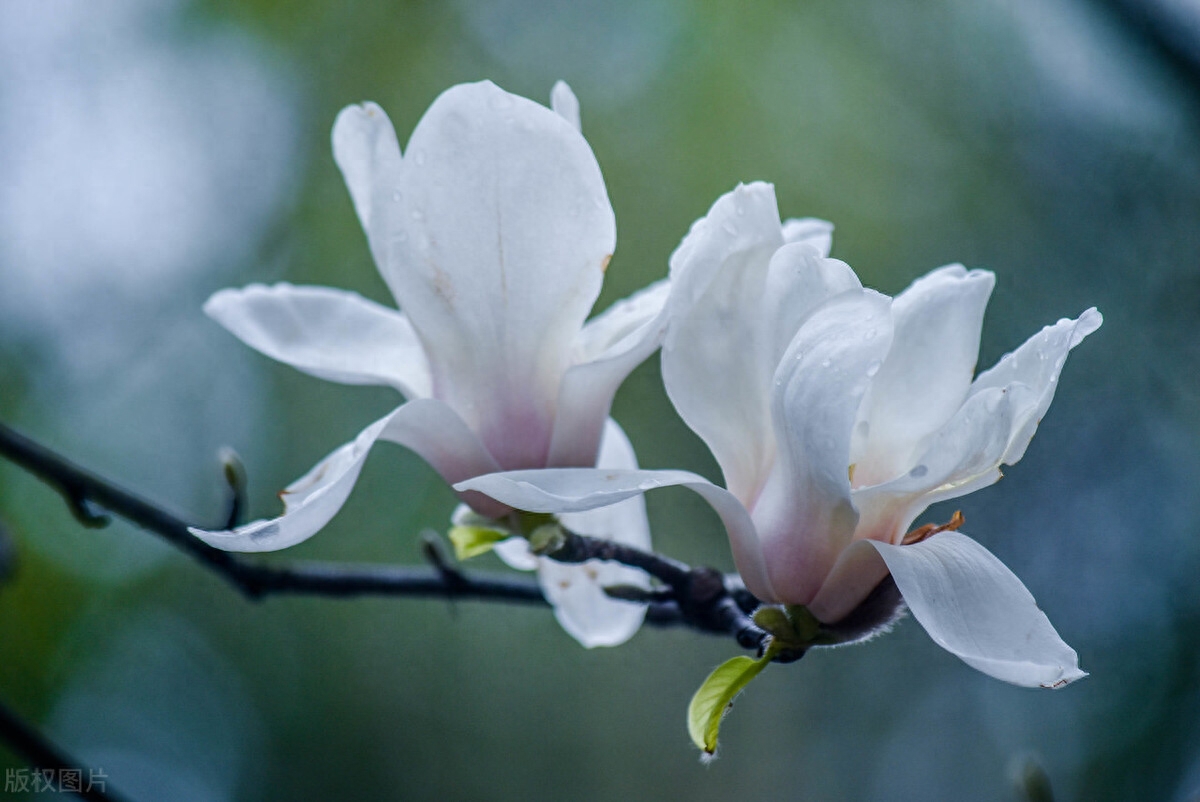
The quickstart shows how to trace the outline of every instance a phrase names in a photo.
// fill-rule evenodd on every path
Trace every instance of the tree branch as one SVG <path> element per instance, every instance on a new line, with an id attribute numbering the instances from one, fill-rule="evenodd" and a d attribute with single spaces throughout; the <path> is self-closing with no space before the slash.
<path id="1" fill-rule="evenodd" d="M 527 579 L 467 572 L 451 565 L 433 539 L 425 538 L 425 554 L 431 567 L 336 564 L 306 561 L 271 564 L 214 548 L 190 534 L 188 523 L 162 508 L 127 491 L 0 423 L 0 454 L 29 471 L 60 492 L 83 525 L 97 527 L 109 522 L 101 509 L 120 516 L 157 535 L 220 576 L 251 601 L 278 594 L 302 594 L 341 598 L 366 595 L 437 598 L 548 604 L 537 582 Z M 574 564 L 591 559 L 613 560 L 642 570 L 666 584 L 668 590 L 630 593 L 614 588 L 613 597 L 648 603 L 646 622 L 658 626 L 684 625 L 705 633 L 733 635 L 744 648 L 760 649 L 767 635 L 748 616 L 759 603 L 738 583 L 709 568 L 694 568 L 667 557 L 598 538 L 567 532 L 565 542 L 547 557 Z M 240 485 L 225 459 L 226 472 L 238 509 Z"/>
<path id="2" fill-rule="evenodd" d="M 80 790 L 71 792 L 91 802 L 119 802 L 125 798 L 107 789 L 107 782 L 99 783 L 92 782 L 94 775 L 89 769 L 73 759 L 37 730 L 28 724 L 2 702 L 0 702 L 0 739 L 9 745 L 15 753 L 25 760 L 35 769 L 50 772 L 61 779 L 64 771 L 81 779 Z"/>

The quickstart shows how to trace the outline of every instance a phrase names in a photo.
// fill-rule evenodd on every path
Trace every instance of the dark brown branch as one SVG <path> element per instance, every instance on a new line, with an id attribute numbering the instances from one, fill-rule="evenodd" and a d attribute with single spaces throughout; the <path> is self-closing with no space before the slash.
<path id="1" fill-rule="evenodd" d="M 545 599 L 537 583 L 521 578 L 460 573 L 454 581 L 448 581 L 446 573 L 435 568 L 375 565 L 352 565 L 305 562 L 272 565 L 211 547 L 193 536 L 184 520 L 92 473 L 0 423 L 0 454 L 30 471 L 59 491 L 86 526 L 104 525 L 108 517 L 97 513 L 96 505 L 154 533 L 219 575 L 250 599 L 285 593 L 344 597 L 372 595 L 457 598 L 545 604 Z"/>
<path id="2" fill-rule="evenodd" d="M 30 471 L 60 492 L 85 525 L 99 526 L 108 521 L 95 507 L 114 513 L 154 533 L 219 575 L 250 600 L 277 594 L 303 594 L 342 598 L 366 595 L 467 599 L 543 604 L 548 603 L 536 582 L 527 579 L 463 572 L 427 542 L 425 550 L 432 567 L 333 564 L 318 562 L 266 563 L 217 549 L 192 536 L 186 521 L 92 473 L 0 423 L 0 454 Z M 760 649 L 766 635 L 748 616 L 758 603 L 740 584 L 709 568 L 694 568 L 666 557 L 602 539 L 567 532 L 565 542 L 549 557 L 573 564 L 591 559 L 612 560 L 643 570 L 666 585 L 670 593 L 638 600 L 649 602 L 647 622 L 656 625 L 684 625 L 707 633 L 733 635 L 744 648 Z M 241 484 L 236 475 L 228 480 L 236 499 Z"/>
<path id="3" fill-rule="evenodd" d="M 716 634 L 732 635 L 745 648 L 760 650 L 768 634 L 755 624 L 741 604 L 746 602 L 749 595 L 742 587 L 726 580 L 724 575 L 712 568 L 694 567 L 656 553 L 644 551 L 617 542 L 564 531 L 565 539 L 561 545 L 543 555 L 560 562 L 579 563 L 592 559 L 614 561 L 643 571 L 667 586 L 681 622 L 701 631 Z M 616 597 L 630 598 L 627 593 L 612 593 Z"/>
<path id="4" fill-rule="evenodd" d="M 89 768 L 80 764 L 0 701 L 0 740 L 9 745 L 12 750 L 36 770 L 52 772 L 52 776 L 61 780 L 55 786 L 56 790 L 64 790 L 61 782 L 64 772 L 71 776 L 80 778 L 79 790 L 70 792 L 85 800 L 96 802 L 118 802 L 125 798 L 107 789 L 108 777 L 102 782 L 92 782 L 95 776 Z"/>

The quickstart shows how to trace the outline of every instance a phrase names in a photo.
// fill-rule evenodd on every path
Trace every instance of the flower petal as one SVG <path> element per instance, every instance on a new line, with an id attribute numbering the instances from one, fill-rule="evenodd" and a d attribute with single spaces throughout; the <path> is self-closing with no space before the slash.
<path id="1" fill-rule="evenodd" d="M 1029 403 L 1030 391 L 1019 385 L 1011 388 L 990 388 L 971 397 L 948 423 L 924 441 L 914 467 L 891 481 L 853 491 L 852 496 L 860 514 L 857 536 L 887 542 L 898 543 L 917 516 L 933 503 L 962 496 L 998 481 L 1001 475 L 999 467 L 1009 440 L 1017 410 Z"/>
<path id="2" fill-rule="evenodd" d="M 788 603 L 806 604 L 814 597 L 842 549 L 849 544 L 859 517 L 850 498 L 850 437 L 860 402 L 889 347 L 892 333 L 889 298 L 869 290 L 850 290 L 827 301 L 803 324 L 776 370 L 772 416 L 779 447 L 779 459 L 753 513 L 772 587 Z"/>
<path id="3" fill-rule="evenodd" d="M 832 223 L 815 218 L 793 218 L 784 222 L 782 226 L 782 234 L 786 243 L 803 243 L 815 248 L 821 257 L 828 257 L 831 250 L 834 227 Z"/>
<path id="4" fill-rule="evenodd" d="M 337 117 L 332 132 L 333 155 L 346 183 L 357 215 L 367 237 L 377 264 L 383 264 L 386 242 L 386 217 L 392 193 L 398 189 L 401 154 L 393 125 L 383 110 L 375 104 L 369 102 L 344 108 Z"/>
<path id="5" fill-rule="evenodd" d="M 414 450 L 450 483 L 496 470 L 498 466 L 479 441 L 452 410 L 436 400 L 422 399 L 406 403 L 366 428 L 353 441 L 338 448 L 282 492 L 285 514 L 273 520 L 258 520 L 232 530 L 212 531 L 190 528 L 192 533 L 210 545 L 227 551 L 254 552 L 276 551 L 303 542 L 322 529 L 346 502 L 373 445 L 382 438 Z M 499 517 L 510 510 L 485 496 L 464 492 L 462 499 L 487 517 Z"/>
<path id="6" fill-rule="evenodd" d="M 960 265 L 951 265 L 934 271 L 916 281 L 893 301 L 895 332 L 892 347 L 873 381 L 860 409 L 851 461 L 856 465 L 855 486 L 865 486 L 887 481 L 913 467 L 920 441 L 948 421 L 967 397 L 977 360 L 984 311 L 994 283 L 994 275 L 986 271 L 967 271 Z"/>
<path id="7" fill-rule="evenodd" d="M 659 347 L 665 335 L 667 322 L 663 309 L 670 291 L 669 281 L 662 280 L 615 304 L 585 325 L 576 341 L 573 366 L 563 376 L 547 465 L 551 467 L 568 466 L 583 467 L 595 464 L 601 429 L 617 389 L 631 371 Z"/>
<path id="8" fill-rule="evenodd" d="M 935 642 L 973 667 L 993 677 L 1021 686 L 1056 688 L 1087 675 L 1078 668 L 1078 654 L 1064 643 L 1023 583 L 995 556 L 970 538 L 956 532 L 942 532 L 914 545 L 898 546 L 872 542 L 887 565 L 910 610 Z"/>
<path id="9" fill-rule="evenodd" d="M 427 348 L 436 396 L 447 403 L 478 433 L 489 450 L 505 468 L 545 465 L 548 454 L 556 400 L 574 339 L 599 292 L 604 270 L 615 246 L 615 223 L 598 165 L 588 144 L 568 122 L 547 108 L 483 82 L 453 87 L 435 100 L 412 134 L 386 218 L 385 254 L 378 266 Z"/>
<path id="10" fill-rule="evenodd" d="M 774 458 L 774 438 L 770 424 L 770 378 L 778 359 L 772 339 L 773 328 L 763 314 L 767 276 L 771 256 L 783 243 L 773 187 L 760 183 L 740 186 L 718 199 L 706 217 L 697 221 L 671 258 L 670 324 L 663 347 L 662 366 L 664 383 L 674 407 L 690 428 L 705 441 L 720 466 L 728 489 L 746 505 L 753 504 Z"/>
<path id="11" fill-rule="evenodd" d="M 320 378 L 350 384 L 381 384 L 394 386 L 408 398 L 427 397 L 431 392 L 431 379 L 424 351 L 405 315 L 350 292 L 323 287 L 298 287 L 282 282 L 270 287 L 255 283 L 242 289 L 225 289 L 214 294 L 203 307 L 207 314 L 251 347 L 272 358 Z"/>
<path id="12" fill-rule="evenodd" d="M 753 524 L 747 511 L 733 495 L 696 474 L 677 470 L 612 470 L 565 468 L 501 473 L 477 477 L 454 485 L 456 490 L 478 492 L 510 507 L 534 512 L 573 513 L 605 507 L 662 487 L 683 486 L 703 497 L 720 517 L 729 535 L 735 562 L 748 589 L 762 601 L 778 601 L 769 583 Z"/>
<path id="13" fill-rule="evenodd" d="M 646 586 L 648 581 L 642 572 L 617 563 L 594 560 L 578 565 L 568 565 L 545 558 L 539 558 L 539 580 L 545 594 L 554 606 L 556 618 L 568 633 L 586 647 L 619 645 L 630 639 L 640 627 L 645 615 L 645 605 L 615 600 L 604 594 L 603 587 L 620 584 Z M 646 550 L 652 546 L 644 499 L 638 495 L 612 505 L 559 516 L 562 523 L 574 532 L 605 538 Z M 637 462 L 632 445 L 616 422 L 608 419 L 597 463 L 597 469 L 637 469 Z"/>
<path id="14" fill-rule="evenodd" d="M 991 388 L 1002 388 L 1022 384 L 1033 390 L 1029 403 L 1015 416 L 1012 434 L 1002 462 L 1011 465 L 1020 460 L 1053 399 L 1059 375 L 1069 352 L 1102 324 L 1103 318 L 1095 308 L 1090 308 L 1075 320 L 1063 319 L 1039 332 L 1015 351 L 1006 355 L 992 368 L 979 375 L 971 387 L 971 394 L 981 393 Z"/>
<path id="15" fill-rule="evenodd" d="M 566 82 L 559 80 L 553 86 L 550 97 L 552 110 L 570 123 L 577 131 L 581 131 L 580 103 L 574 93 Z"/>

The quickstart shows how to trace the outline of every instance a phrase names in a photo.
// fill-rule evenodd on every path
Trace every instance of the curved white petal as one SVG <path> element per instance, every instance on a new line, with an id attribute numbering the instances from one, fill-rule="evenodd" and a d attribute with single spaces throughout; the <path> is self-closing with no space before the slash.
<path id="1" fill-rule="evenodd" d="M 986 271 L 967 271 L 959 264 L 934 271 L 919 279 L 893 300 L 894 337 L 892 347 L 862 403 L 851 460 L 856 464 L 855 485 L 873 485 L 895 477 L 912 467 L 921 440 L 947 422 L 962 404 L 970 387 L 978 354 L 984 311 L 994 283 L 994 275 Z"/>
<path id="2" fill-rule="evenodd" d="M 190 528 L 191 533 L 210 545 L 227 551 L 248 552 L 276 551 L 302 542 L 318 532 L 332 519 L 348 499 L 368 454 L 384 429 L 404 405 L 394 412 L 370 425 L 353 440 L 335 450 L 281 493 L 285 508 L 285 514 L 272 520 L 258 520 L 231 530 L 213 531 Z"/>
<path id="3" fill-rule="evenodd" d="M 210 545 L 228 551 L 251 552 L 276 551 L 303 542 L 322 529 L 346 502 L 373 445 L 382 438 L 403 445 L 420 454 L 448 483 L 497 470 L 497 464 L 453 411 L 440 402 L 428 398 L 406 403 L 366 428 L 351 442 L 339 447 L 281 493 L 285 508 L 283 516 L 269 520 L 258 520 L 231 530 L 211 531 L 192 528 L 190 532 Z M 482 514 L 491 517 L 499 517 L 510 510 L 485 496 L 465 492 L 461 498 Z"/>
<path id="4" fill-rule="evenodd" d="M 1011 388 L 992 388 L 970 397 L 949 422 L 923 442 L 914 466 L 909 471 L 890 481 L 853 491 L 852 498 L 861 515 L 857 536 L 895 543 L 902 538 L 915 518 L 932 503 L 959 497 L 1000 479 L 999 467 L 1010 437 L 1017 411 L 1027 404 L 1030 394 L 1027 388 L 1018 385 Z"/>
<path id="5" fill-rule="evenodd" d="M 533 571 L 537 569 L 539 564 L 539 558 L 530 551 L 528 542 L 524 537 L 514 536 L 495 544 L 492 551 L 508 566 L 516 570 L 527 571 Z"/>
<path id="6" fill-rule="evenodd" d="M 745 504 L 752 505 L 774 458 L 774 439 L 770 423 L 770 378 L 779 356 L 773 353 L 772 327 L 763 312 L 767 275 L 771 256 L 783 243 L 773 187 L 758 183 L 736 188 L 717 200 L 706 217 L 697 221 L 671 258 L 671 296 L 668 306 L 670 321 L 662 356 L 663 381 L 671 401 L 686 424 L 704 440 L 723 471 L 727 487 Z"/>
<path id="7" fill-rule="evenodd" d="M 981 393 L 991 388 L 1003 388 L 1021 384 L 1032 390 L 1031 401 L 1017 414 L 1007 449 L 1002 460 L 1004 464 L 1013 464 L 1021 459 L 1037 427 L 1053 399 L 1059 375 L 1069 352 L 1102 324 L 1103 318 L 1095 308 L 1090 308 L 1075 320 L 1063 319 L 1039 332 L 1015 351 L 1006 355 L 992 368 L 979 375 L 971 387 L 971 394 Z"/>
<path id="8" fill-rule="evenodd" d="M 829 222 L 815 218 L 793 218 L 784 222 L 782 226 L 782 234 L 786 243 L 803 243 L 815 248 L 821 257 L 828 257 L 831 250 L 834 225 Z"/>
<path id="9" fill-rule="evenodd" d="M 694 473 L 675 470 L 613 470 L 565 468 L 501 473 L 477 477 L 454 485 L 456 490 L 478 492 L 510 507 L 536 512 L 573 513 L 605 507 L 662 487 L 683 486 L 703 497 L 720 517 L 727 531 L 738 570 L 750 591 L 763 601 L 779 601 L 770 585 L 752 521 L 747 511 L 732 494 Z"/>
<path id="10" fill-rule="evenodd" d="M 241 289 L 225 289 L 214 294 L 204 305 L 204 312 L 248 345 L 268 356 L 319 378 L 350 384 L 381 384 L 394 386 L 408 398 L 426 397 L 432 392 L 429 368 L 423 349 L 405 315 L 350 292 L 323 287 L 297 287 L 285 282 L 271 286 L 254 284 Z"/>
<path id="11" fill-rule="evenodd" d="M 889 298 L 869 290 L 850 290 L 824 303 L 800 329 L 776 371 L 772 415 L 779 446 L 779 459 L 753 513 L 773 589 L 787 602 L 805 604 L 813 598 L 836 559 L 853 537 L 858 517 L 850 497 L 850 443 L 859 404 L 874 373 L 887 353 L 892 333 Z"/>
<path id="12" fill-rule="evenodd" d="M 861 289 L 861 282 L 848 264 L 837 260 L 818 257 L 811 248 L 802 243 L 788 243 L 773 253 L 769 266 L 764 301 L 758 314 L 770 327 L 770 378 L 802 325 L 825 301 L 846 291 Z"/>
<path id="13" fill-rule="evenodd" d="M 550 97 L 552 110 L 570 123 L 577 131 L 581 131 L 580 103 L 566 81 L 559 80 L 553 86 Z"/>
<path id="14" fill-rule="evenodd" d="M 573 365 L 563 376 L 547 465 L 551 467 L 582 467 L 594 464 L 602 427 L 617 389 L 631 371 L 659 347 L 666 333 L 667 319 L 663 309 L 670 292 L 669 280 L 662 280 L 617 303 L 585 325 L 575 343 Z"/>
<path id="15" fill-rule="evenodd" d="M 372 220 L 385 223 L 385 249 L 379 268 L 425 344 L 433 377 L 434 395 L 449 404 L 476 432 L 504 468 L 546 464 L 557 395 L 573 341 L 600 289 L 603 273 L 615 245 L 615 224 L 599 167 L 587 142 L 565 119 L 547 108 L 483 82 L 452 87 L 434 102 L 414 131 L 401 164 L 400 179 L 383 217 L 372 210 Z"/>
<path id="16" fill-rule="evenodd" d="M 942 532 L 916 545 L 900 546 L 871 542 L 881 555 L 911 611 L 935 642 L 973 667 L 993 677 L 1022 686 L 1056 688 L 1087 675 L 1078 668 L 1078 654 L 1064 643 L 1023 583 L 991 553 L 970 538 L 955 532 Z"/>
<path id="17" fill-rule="evenodd" d="M 385 251 L 387 207 L 393 193 L 399 190 L 401 154 L 393 125 L 383 110 L 374 103 L 347 106 L 338 114 L 332 133 L 333 155 L 347 185 L 357 215 L 367 237 L 377 264 L 382 265 Z"/>
<path id="18" fill-rule="evenodd" d="M 595 560 L 579 565 L 568 565 L 541 557 L 539 561 L 539 580 L 545 594 L 554 606 L 556 618 L 567 632 L 586 647 L 619 645 L 633 636 L 640 627 L 645 614 L 645 605 L 610 599 L 602 587 L 620 584 L 646 586 L 646 577 L 642 572 L 616 563 Z M 652 546 L 644 499 L 638 495 L 612 505 L 581 512 L 562 514 L 559 519 L 574 532 L 605 538 L 646 550 Z M 637 469 L 637 462 L 632 445 L 616 422 L 608 419 L 597 463 L 597 469 Z"/>

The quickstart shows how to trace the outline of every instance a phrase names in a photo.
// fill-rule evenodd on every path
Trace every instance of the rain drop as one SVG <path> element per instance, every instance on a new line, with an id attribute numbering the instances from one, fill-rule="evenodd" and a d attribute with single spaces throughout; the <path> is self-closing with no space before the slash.
<path id="1" fill-rule="evenodd" d="M 925 476 L 928 472 L 928 466 L 921 464 L 923 465 L 918 465 L 911 469 L 909 475 L 914 478 L 920 478 Z"/>
<path id="2" fill-rule="evenodd" d="M 738 229 L 734 224 L 730 222 L 725 222 L 722 227 L 725 232 L 730 235 L 736 236 L 738 233 Z"/>
<path id="3" fill-rule="evenodd" d="M 828 368 L 832 366 L 832 360 L 826 357 L 821 363 L 821 368 Z"/>
<path id="4" fill-rule="evenodd" d="M 881 365 L 881 361 L 873 361 L 867 368 L 866 373 L 867 377 L 873 377 L 877 374 L 880 369 Z"/>
<path id="5" fill-rule="evenodd" d="M 414 156 L 415 162 L 418 166 L 423 166 L 426 161 L 426 156 L 424 150 L 418 150 Z"/>
<path id="6" fill-rule="evenodd" d="M 392 198 L 393 202 L 400 202 L 402 199 L 402 194 L 399 190 L 392 192 Z"/>

